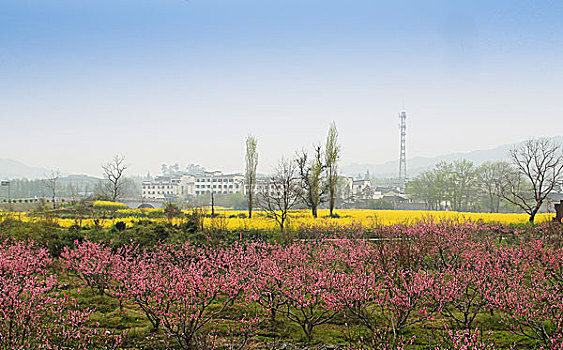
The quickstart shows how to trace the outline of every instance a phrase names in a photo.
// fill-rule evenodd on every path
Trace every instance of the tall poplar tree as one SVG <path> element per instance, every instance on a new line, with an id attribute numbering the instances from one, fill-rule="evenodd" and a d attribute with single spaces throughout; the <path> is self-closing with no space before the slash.
<path id="1" fill-rule="evenodd" d="M 335 124 L 333 121 L 330 125 L 326 141 L 325 150 L 325 163 L 327 175 L 327 183 L 329 198 L 330 217 L 334 216 L 334 210 L 338 178 L 338 161 L 340 157 L 341 148 L 338 142 L 338 132 Z"/>
<path id="2" fill-rule="evenodd" d="M 252 211 L 253 207 L 254 195 L 256 180 L 256 173 L 258 161 L 257 144 L 257 140 L 254 136 L 250 135 L 246 139 L 246 154 L 245 158 L 246 162 L 245 177 L 247 190 L 248 204 L 248 214 L 250 219 L 252 216 Z"/>

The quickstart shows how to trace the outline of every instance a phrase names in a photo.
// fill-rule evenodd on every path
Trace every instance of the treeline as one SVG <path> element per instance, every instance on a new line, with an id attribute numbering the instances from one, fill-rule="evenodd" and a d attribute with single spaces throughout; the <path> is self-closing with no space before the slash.
<path id="1" fill-rule="evenodd" d="M 498 212 L 502 210 L 512 210 L 511 205 L 529 215 L 529 221 L 533 222 L 536 215 L 544 205 L 548 204 L 551 196 L 556 192 L 560 192 L 563 175 L 563 147 L 547 138 L 532 138 L 511 149 L 509 153 L 511 162 L 488 162 L 476 168 L 472 162 L 465 160 L 459 160 L 452 163 L 440 162 L 431 170 L 423 172 L 409 183 L 407 189 L 413 198 L 424 201 L 429 209 L 441 210 L 446 209 L 461 211 L 483 211 Z"/>
<path id="2" fill-rule="evenodd" d="M 103 198 L 106 191 L 106 180 L 88 176 L 67 176 L 57 178 L 56 187 L 56 197 L 78 200 L 87 197 L 96 197 Z M 48 179 L 11 179 L 9 193 L 7 186 L 2 187 L 0 194 L 1 199 L 14 198 L 27 198 L 44 197 L 51 198 L 53 195 L 53 187 L 49 186 Z M 137 197 L 141 190 L 141 179 L 134 177 L 129 177 L 126 179 L 126 188 L 127 194 L 133 197 Z"/>
<path id="3" fill-rule="evenodd" d="M 480 166 L 475 166 L 473 162 L 463 159 L 450 162 L 440 162 L 432 169 L 423 172 L 407 183 L 406 190 L 413 200 L 423 201 L 428 209 L 437 210 L 471 211 L 476 212 L 496 212 L 515 211 L 516 207 L 503 197 L 503 180 L 512 166 L 506 162 L 486 162 Z"/>

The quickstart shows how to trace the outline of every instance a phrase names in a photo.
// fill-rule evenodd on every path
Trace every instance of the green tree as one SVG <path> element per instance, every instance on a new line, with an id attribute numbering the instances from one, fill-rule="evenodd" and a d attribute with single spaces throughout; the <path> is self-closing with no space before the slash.
<path id="1" fill-rule="evenodd" d="M 326 179 L 328 188 L 330 216 L 333 217 L 338 183 L 338 161 L 340 157 L 341 148 L 338 142 L 338 133 L 335 122 L 331 122 L 326 140 L 325 153 Z"/>
<path id="2" fill-rule="evenodd" d="M 472 162 L 461 159 L 451 163 L 443 162 L 436 164 L 434 168 L 423 172 L 413 179 L 407 185 L 407 192 L 414 199 L 418 199 L 424 201 L 428 209 L 437 210 L 449 209 L 459 211 L 467 211 L 473 208 L 477 197 L 477 193 L 475 188 L 476 170 Z"/>
<path id="3" fill-rule="evenodd" d="M 256 176 L 258 160 L 257 144 L 257 140 L 253 135 L 249 135 L 246 140 L 246 154 L 245 158 L 246 162 L 245 175 L 246 188 L 248 200 L 248 215 L 250 219 L 252 216 L 253 204 L 254 198 L 254 194 L 256 182 Z"/>
<path id="4" fill-rule="evenodd" d="M 506 178 L 511 170 L 511 167 L 509 163 L 502 161 L 495 162 L 487 161 L 477 168 L 476 173 L 477 185 L 484 208 L 489 212 L 499 212 L 501 208 L 501 204 L 503 203 L 502 188 L 502 179 Z"/>
<path id="5" fill-rule="evenodd" d="M 451 208 L 456 211 L 469 211 L 475 201 L 476 195 L 475 187 L 476 171 L 473 162 L 463 159 L 453 161 L 449 167 L 450 169 L 447 177 L 448 179 L 449 201 L 451 204 Z"/>
<path id="6" fill-rule="evenodd" d="M 407 194 L 413 199 L 423 201 L 427 209 L 434 210 L 440 210 L 444 199 L 440 191 L 437 172 L 434 168 L 433 170 L 424 171 L 407 183 L 406 190 Z"/>
<path id="7" fill-rule="evenodd" d="M 174 203 L 170 201 L 169 201 L 164 204 L 164 213 L 168 221 L 169 226 L 170 225 L 174 224 L 173 223 L 174 218 L 178 218 L 182 216 L 183 216 L 183 214 L 179 207 Z"/>

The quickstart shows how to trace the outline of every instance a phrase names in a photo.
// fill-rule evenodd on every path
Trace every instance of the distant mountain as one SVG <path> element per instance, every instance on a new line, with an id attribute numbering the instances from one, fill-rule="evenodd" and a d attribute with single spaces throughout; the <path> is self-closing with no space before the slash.
<path id="1" fill-rule="evenodd" d="M 47 169 L 36 167 L 32 167 L 11 159 L 4 159 L 0 158 L 0 179 L 5 179 L 26 178 L 31 179 L 44 177 L 45 174 L 50 171 Z"/>
<path id="2" fill-rule="evenodd" d="M 60 177 L 61 184 L 66 184 L 66 183 L 75 185 L 76 186 L 83 186 L 88 185 L 92 186 L 97 184 L 104 179 L 87 175 L 72 174 L 70 175 L 64 176 L 64 175 Z"/>
<path id="3" fill-rule="evenodd" d="M 495 161 L 508 160 L 508 151 L 517 144 L 507 144 L 492 149 L 475 151 L 463 153 L 454 153 L 432 157 L 416 157 L 407 159 L 407 175 L 412 178 L 421 172 L 429 169 L 441 161 L 451 162 L 460 159 L 465 159 L 471 161 L 478 166 L 487 161 Z M 353 177 L 359 175 L 363 176 L 368 169 L 371 176 L 382 178 L 389 178 L 396 177 L 398 173 L 398 160 L 378 164 L 363 163 L 340 166 L 343 175 Z M 42 178 L 49 172 L 49 169 L 29 166 L 17 161 L 10 159 L 4 159 L 0 158 L 0 179 L 6 179 L 27 178 L 29 179 Z M 86 183 L 91 184 L 99 182 L 99 178 L 92 177 L 84 175 L 62 175 L 69 181 L 76 183 Z M 563 136 L 558 136 L 552 138 L 555 143 L 563 144 Z"/>
<path id="4" fill-rule="evenodd" d="M 492 149 L 484 150 L 480 150 L 464 153 L 455 153 L 432 157 L 416 157 L 407 159 L 407 175 L 412 178 L 421 172 L 430 169 L 436 164 L 442 161 L 450 162 L 460 159 L 465 159 L 471 161 L 478 166 L 487 161 L 509 161 L 508 154 L 509 150 L 517 144 L 507 144 Z M 399 169 L 398 160 L 379 164 L 371 164 L 367 163 L 359 164 L 353 164 L 341 167 L 342 173 L 346 176 L 351 176 L 364 175 L 368 169 L 371 176 L 383 178 L 396 177 Z M 552 137 L 554 142 L 563 144 L 563 136 Z"/>

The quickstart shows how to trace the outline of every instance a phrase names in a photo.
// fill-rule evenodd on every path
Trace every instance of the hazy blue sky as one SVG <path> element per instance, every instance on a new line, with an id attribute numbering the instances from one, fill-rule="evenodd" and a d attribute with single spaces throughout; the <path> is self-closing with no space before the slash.
<path id="1" fill-rule="evenodd" d="M 404 104 L 408 115 L 407 153 L 411 157 L 490 148 L 534 136 L 563 135 L 563 1 L 453 1 L 179 0 L 1 0 L 0 5 L 0 158 L 11 158 L 32 165 L 80 173 L 101 174 L 100 165 L 117 153 L 125 155 L 131 165 L 130 174 L 156 173 L 163 162 L 198 163 L 210 169 L 243 170 L 244 139 L 250 132 L 259 138 L 260 172 L 267 172 L 282 155 L 292 156 L 296 150 L 323 140 L 331 120 L 338 126 L 342 148 L 342 163 L 378 163 L 399 158 L 398 114 Z"/>

